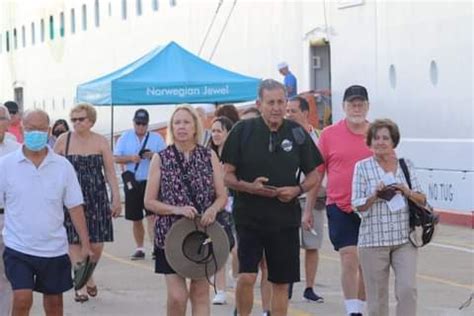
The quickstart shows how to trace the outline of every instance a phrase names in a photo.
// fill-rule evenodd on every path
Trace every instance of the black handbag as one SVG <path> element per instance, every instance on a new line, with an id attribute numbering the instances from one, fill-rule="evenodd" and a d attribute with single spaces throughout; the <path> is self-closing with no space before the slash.
<path id="1" fill-rule="evenodd" d="M 235 240 L 232 229 L 232 219 L 231 214 L 224 210 L 220 210 L 216 215 L 216 220 L 223 228 L 227 235 L 230 247 L 229 248 L 229 252 L 233 248 L 235 244 Z M 196 200 L 194 192 L 191 185 L 187 171 L 184 166 L 182 159 L 175 145 L 172 145 L 172 148 L 176 157 L 182 176 L 183 175 L 182 179 L 187 188 L 190 195 L 190 198 L 194 206 L 199 212 L 200 214 L 205 211 L 199 209 L 199 205 Z"/>
<path id="2" fill-rule="evenodd" d="M 121 175 L 121 176 L 123 183 L 124 192 L 126 196 L 132 192 L 132 191 L 137 192 L 138 192 L 140 188 L 138 183 L 135 177 L 135 174 L 138 169 L 140 162 L 138 162 L 135 166 L 134 170 L 133 172 L 128 170 L 124 171 Z M 140 152 L 143 151 L 147 143 L 149 136 L 149 132 L 147 132 L 147 134 L 143 144 L 141 148 Z"/>
<path id="3" fill-rule="evenodd" d="M 409 198 L 407 198 L 409 210 L 409 223 L 410 229 L 409 236 L 409 240 L 413 246 L 418 248 L 428 244 L 432 240 L 435 230 L 435 228 L 439 221 L 439 216 L 433 212 L 433 208 L 428 204 L 422 206 Z M 410 189 L 412 188 L 409 171 L 404 159 L 400 159 L 399 161 L 406 180 Z"/>

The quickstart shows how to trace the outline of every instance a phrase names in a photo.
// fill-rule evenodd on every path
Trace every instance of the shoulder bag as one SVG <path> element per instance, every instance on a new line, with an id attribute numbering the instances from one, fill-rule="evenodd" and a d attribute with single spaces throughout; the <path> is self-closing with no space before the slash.
<path id="1" fill-rule="evenodd" d="M 439 221 L 439 216 L 435 214 L 432 208 L 429 204 L 421 205 L 409 198 L 407 198 L 409 209 L 409 224 L 410 226 L 409 239 L 413 246 L 418 248 L 428 244 L 432 240 L 435 230 L 435 228 Z M 410 174 L 405 160 L 402 157 L 399 161 L 406 180 L 410 189 L 412 189 Z"/>
<path id="2" fill-rule="evenodd" d="M 138 191 L 139 189 L 139 185 L 137 181 L 136 182 L 135 174 L 138 169 L 140 162 L 137 162 L 135 166 L 133 172 L 128 170 L 124 171 L 121 175 L 122 180 L 123 182 L 125 195 L 129 194 L 132 191 Z M 147 132 L 147 134 L 143 144 L 141 148 L 140 152 L 144 150 L 148 140 L 149 136 L 149 132 Z"/>

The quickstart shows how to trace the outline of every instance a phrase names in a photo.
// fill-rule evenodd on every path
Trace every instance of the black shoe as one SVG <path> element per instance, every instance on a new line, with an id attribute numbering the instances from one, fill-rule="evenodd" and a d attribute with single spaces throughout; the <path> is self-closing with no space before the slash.
<path id="1" fill-rule="evenodd" d="M 145 253 L 141 250 L 137 250 L 131 255 L 130 259 L 133 260 L 141 260 L 145 259 Z"/>
<path id="2" fill-rule="evenodd" d="M 152 260 L 156 260 L 156 252 L 157 251 L 153 250 L 152 255 Z"/>
<path id="3" fill-rule="evenodd" d="M 267 310 L 263 312 L 262 316 L 271 316 L 271 312 L 268 310 Z"/>
<path id="4" fill-rule="evenodd" d="M 322 303 L 324 302 L 324 298 L 316 294 L 313 290 L 314 289 L 309 287 L 305 289 L 303 296 L 303 298 L 309 301 L 320 303 Z"/>
<path id="5" fill-rule="evenodd" d="M 363 314 L 361 313 L 351 313 L 350 316 L 363 316 Z"/>
<path id="6" fill-rule="evenodd" d="M 293 288 L 293 283 L 289 283 L 288 290 L 288 299 L 291 299 L 292 298 Z"/>

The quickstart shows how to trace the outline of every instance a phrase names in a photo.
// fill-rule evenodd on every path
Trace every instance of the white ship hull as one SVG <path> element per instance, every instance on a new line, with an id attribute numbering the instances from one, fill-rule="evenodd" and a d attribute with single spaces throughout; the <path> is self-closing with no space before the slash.
<path id="1" fill-rule="evenodd" d="M 280 78 L 276 68 L 278 62 L 286 60 L 297 78 L 300 92 L 320 87 L 315 81 L 314 72 L 320 66 L 318 57 L 311 48 L 328 41 L 330 49 L 330 86 L 332 93 L 332 110 L 334 121 L 342 117 L 341 99 L 345 87 L 351 84 L 363 84 L 369 89 L 371 107 L 370 118 L 390 117 L 400 125 L 402 136 L 399 154 L 414 160 L 425 189 L 433 205 L 439 208 L 472 214 L 474 207 L 474 130 L 472 41 L 473 37 L 473 7 L 470 1 L 375 1 L 353 0 L 329 1 L 224 1 L 215 15 L 219 1 L 177 1 L 175 6 L 170 6 L 170 1 L 159 0 L 159 9 L 155 12 L 150 1 L 142 1 L 142 14 L 137 16 L 136 1 L 127 0 L 127 18 L 123 19 L 123 1 L 99 1 L 99 27 L 95 22 L 95 0 L 75 1 L 70 0 L 16 1 L 0 1 L 0 100 L 13 99 L 15 88 L 22 88 L 24 108 L 40 107 L 48 111 L 53 118 L 67 117 L 74 100 L 76 86 L 128 64 L 157 46 L 173 40 L 192 52 L 198 53 L 211 21 L 215 20 L 200 55 L 218 65 L 250 76 Z M 130 127 L 133 108 L 123 107 L 115 110 L 116 132 Z M 96 130 L 107 134 L 110 129 L 110 113 L 108 108 L 100 108 Z M 166 122 L 172 107 L 150 108 L 152 121 Z M 87 31 L 82 28 L 82 4 L 87 12 Z M 71 9 L 75 10 L 76 32 L 71 34 Z M 61 36 L 60 17 L 62 11 L 65 18 L 64 37 Z M 54 39 L 50 39 L 50 16 L 54 18 Z M 45 41 L 41 41 L 41 18 L 45 24 Z M 35 44 L 32 45 L 31 22 L 35 23 Z M 15 50 L 13 32 L 15 28 L 18 36 Z M 9 31 L 9 52 L 6 46 L 6 31 Z M 23 47 L 23 25 L 25 29 L 25 47 Z"/>

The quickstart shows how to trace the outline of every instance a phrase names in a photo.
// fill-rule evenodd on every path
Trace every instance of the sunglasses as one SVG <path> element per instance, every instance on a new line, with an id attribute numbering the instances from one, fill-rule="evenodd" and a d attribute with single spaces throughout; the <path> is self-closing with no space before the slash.
<path id="1" fill-rule="evenodd" d="M 72 123 L 79 122 L 83 122 L 88 118 L 86 117 L 75 117 L 77 118 L 72 118 L 70 119 Z"/>
<path id="2" fill-rule="evenodd" d="M 269 143 L 269 144 L 268 148 L 269 152 L 274 153 L 272 152 L 277 152 L 279 146 L 278 141 L 278 137 L 277 132 L 270 132 Z"/>
<path id="3" fill-rule="evenodd" d="M 148 125 L 148 123 L 144 122 L 136 122 L 135 120 L 135 124 L 137 125 L 146 126 Z"/>
<path id="4" fill-rule="evenodd" d="M 15 115 L 19 112 L 17 111 L 9 111 L 9 114 L 11 115 Z"/>

